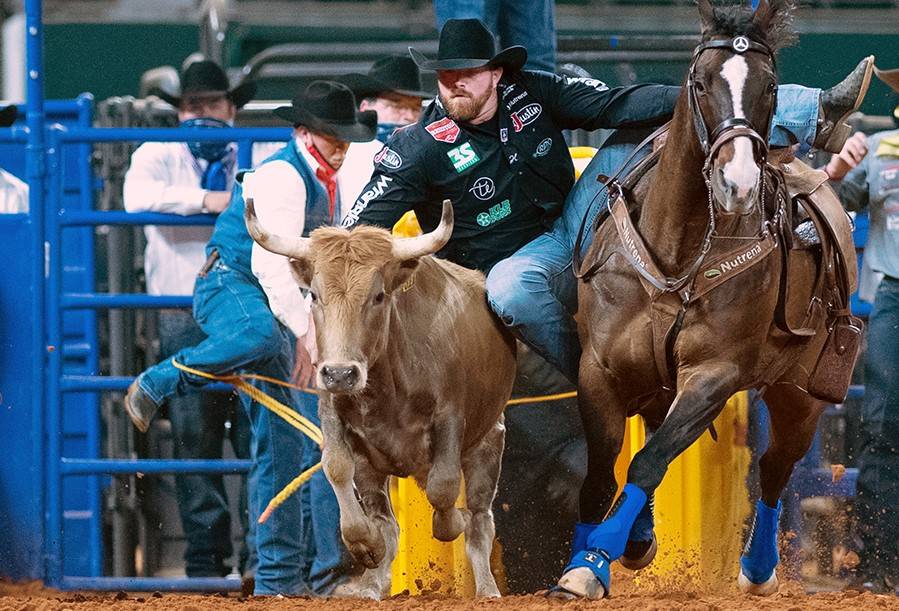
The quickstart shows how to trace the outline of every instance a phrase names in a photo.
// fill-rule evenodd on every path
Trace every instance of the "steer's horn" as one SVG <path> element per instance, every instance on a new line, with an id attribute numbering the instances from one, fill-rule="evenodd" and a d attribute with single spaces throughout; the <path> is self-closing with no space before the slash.
<path id="1" fill-rule="evenodd" d="M 261 246 L 271 252 L 297 259 L 307 258 L 310 253 L 309 238 L 282 236 L 268 232 L 261 226 L 255 212 L 253 198 L 247 198 L 244 215 L 246 226 L 251 237 Z"/>
<path id="2" fill-rule="evenodd" d="M 439 225 L 432 231 L 423 235 L 409 238 L 394 238 L 393 243 L 393 256 L 399 260 L 408 260 L 435 253 L 441 249 L 449 240 L 452 234 L 453 226 L 453 209 L 450 199 L 443 200 L 442 216 Z"/>

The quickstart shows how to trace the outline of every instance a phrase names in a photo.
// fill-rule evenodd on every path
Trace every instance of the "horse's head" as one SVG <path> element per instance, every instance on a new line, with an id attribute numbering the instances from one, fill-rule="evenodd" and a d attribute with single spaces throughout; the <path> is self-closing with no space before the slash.
<path id="1" fill-rule="evenodd" d="M 755 11 L 737 6 L 713 8 L 709 0 L 698 0 L 702 23 L 702 41 L 694 52 L 687 83 L 689 104 L 698 138 L 706 157 L 705 167 L 714 198 L 720 210 L 727 214 L 747 214 L 752 211 L 759 191 L 761 171 L 767 152 L 767 140 L 776 104 L 777 80 L 775 60 L 775 51 L 791 40 L 792 32 L 790 27 L 792 4 L 789 0 L 761 0 Z"/>

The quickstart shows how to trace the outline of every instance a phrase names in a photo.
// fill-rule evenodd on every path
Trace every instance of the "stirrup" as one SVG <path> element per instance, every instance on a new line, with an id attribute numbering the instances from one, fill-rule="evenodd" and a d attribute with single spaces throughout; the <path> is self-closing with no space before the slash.
<path id="1" fill-rule="evenodd" d="M 590 599 L 600 599 L 610 595 L 610 563 L 608 555 L 604 551 L 597 549 L 589 549 L 575 555 L 564 571 L 558 583 L 559 588 L 578 596 Z"/>

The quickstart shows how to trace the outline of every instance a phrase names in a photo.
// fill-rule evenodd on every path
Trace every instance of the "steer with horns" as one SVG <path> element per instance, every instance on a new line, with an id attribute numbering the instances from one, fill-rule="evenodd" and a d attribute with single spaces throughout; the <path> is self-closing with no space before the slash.
<path id="1" fill-rule="evenodd" d="M 397 551 L 398 526 L 389 501 L 388 476 L 413 476 L 434 508 L 432 530 L 437 540 L 452 541 L 464 530 L 478 596 L 499 596 L 489 563 L 494 535 L 492 504 L 496 491 L 504 442 L 503 409 L 510 395 L 515 371 L 515 342 L 486 305 L 483 274 L 431 256 L 447 244 L 453 229 L 453 205 L 444 200 L 441 222 L 432 232 L 413 238 L 394 238 L 384 229 L 360 226 L 351 231 L 331 227 L 319 228 L 307 238 L 274 235 L 258 224 L 251 198 L 247 200 L 245 216 L 250 235 L 265 249 L 289 257 L 297 283 L 310 292 L 318 348 L 317 381 L 323 391 L 318 409 L 324 437 L 323 468 L 339 502 L 341 534 L 352 556 L 367 569 L 351 586 L 357 595 L 378 598 L 389 593 L 391 565 Z M 467 509 L 455 507 L 464 474 Z"/>

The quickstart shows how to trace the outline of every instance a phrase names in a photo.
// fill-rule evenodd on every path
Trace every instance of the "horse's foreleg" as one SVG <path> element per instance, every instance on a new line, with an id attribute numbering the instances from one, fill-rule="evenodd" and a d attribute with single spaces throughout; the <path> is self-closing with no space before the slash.
<path id="1" fill-rule="evenodd" d="M 585 550 L 575 556 L 559 583 L 561 587 L 576 594 L 592 598 L 606 596 L 609 591 L 609 563 L 622 556 L 634 522 L 647 503 L 648 498 L 660 483 L 670 463 L 702 434 L 718 414 L 736 386 L 736 368 L 729 364 L 705 364 L 701 370 L 680 372 L 679 377 L 683 382 L 665 420 L 643 449 L 633 459 L 628 474 L 628 482 L 609 514 L 601 524 L 589 533 Z"/>
<path id="2" fill-rule="evenodd" d="M 768 407 L 771 421 L 770 445 L 760 460 L 761 499 L 757 503 L 753 527 L 741 563 L 739 585 L 744 592 L 760 595 L 768 595 L 778 590 L 778 583 L 775 570 L 779 560 L 777 545 L 778 523 L 781 507 L 779 498 L 791 475 L 795 462 L 802 458 L 812 443 L 818 419 L 825 405 L 794 386 L 781 384 L 767 389 L 764 394 L 764 399 Z"/>

